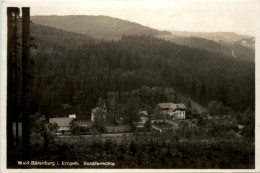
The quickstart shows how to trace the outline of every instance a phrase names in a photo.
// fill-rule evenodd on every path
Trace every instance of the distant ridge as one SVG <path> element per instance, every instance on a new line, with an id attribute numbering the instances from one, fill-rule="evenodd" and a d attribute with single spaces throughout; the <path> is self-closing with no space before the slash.
<path id="1" fill-rule="evenodd" d="M 186 36 L 166 35 L 162 35 L 158 37 L 182 45 L 185 45 L 191 47 L 199 49 L 203 49 L 208 51 L 222 54 L 228 56 L 232 58 L 236 58 L 250 62 L 255 62 L 255 54 L 254 43 L 252 38 L 246 39 L 242 39 L 238 41 L 234 42 L 228 42 L 220 40 L 219 41 L 215 41 L 205 38 L 196 37 L 190 36 L 191 37 Z"/>
<path id="2" fill-rule="evenodd" d="M 251 36 L 237 34 L 233 32 L 197 32 L 181 31 L 171 30 L 172 35 L 187 37 L 197 37 L 206 39 L 215 41 L 217 42 L 222 41 L 226 42 L 231 43 L 239 41 L 243 39 L 251 39 L 255 38 Z"/>
<path id="3" fill-rule="evenodd" d="M 124 34 L 129 35 L 151 35 L 155 36 L 162 35 L 171 35 L 171 32 L 161 31 L 132 22 L 125 20 L 115 18 L 106 16 L 96 16 L 80 15 L 76 15 L 60 16 L 52 15 L 50 16 L 32 16 L 31 19 L 33 23 L 42 25 L 52 27 L 66 31 L 78 33 L 87 35 L 94 38 L 101 39 L 120 39 Z"/>
<path id="4" fill-rule="evenodd" d="M 251 62 L 255 61 L 254 41 L 254 37 L 251 36 L 241 35 L 231 32 L 200 32 L 178 31 L 173 30 L 169 32 L 165 31 L 161 31 L 144 26 L 137 23 L 112 17 L 99 15 L 100 16 L 78 15 L 70 15 L 62 16 L 53 15 L 49 16 L 31 16 L 32 23 L 61 30 L 74 33 L 81 34 L 97 39 L 116 40 L 120 39 L 124 35 L 150 35 L 165 39 L 174 42 L 178 44 L 184 45 L 195 48 L 204 49 L 211 52 L 218 53 L 231 57 L 240 59 Z"/>

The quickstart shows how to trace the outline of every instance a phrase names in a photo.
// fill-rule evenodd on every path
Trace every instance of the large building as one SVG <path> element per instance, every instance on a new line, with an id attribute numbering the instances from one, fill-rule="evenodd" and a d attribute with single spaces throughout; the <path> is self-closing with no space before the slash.
<path id="1" fill-rule="evenodd" d="M 62 133 L 62 134 L 66 133 L 71 132 L 71 128 L 70 125 L 71 121 L 75 118 L 62 117 L 64 118 L 50 118 L 49 120 L 49 124 L 52 125 L 56 123 L 58 126 L 57 133 Z"/>
<path id="2" fill-rule="evenodd" d="M 182 103 L 175 104 L 173 103 L 159 103 L 158 105 L 159 109 L 160 107 L 161 113 L 162 114 L 169 118 L 173 120 L 178 119 L 185 119 L 185 114 L 186 108 L 184 104 Z"/>

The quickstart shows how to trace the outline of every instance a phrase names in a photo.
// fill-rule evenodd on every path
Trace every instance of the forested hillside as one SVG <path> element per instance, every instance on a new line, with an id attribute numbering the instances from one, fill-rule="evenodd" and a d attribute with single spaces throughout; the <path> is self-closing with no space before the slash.
<path id="1" fill-rule="evenodd" d="M 212 52 L 222 54 L 228 56 L 232 58 L 236 58 L 250 62 L 255 62 L 255 50 L 249 46 L 252 46 L 251 39 L 247 39 L 247 43 L 251 43 L 248 47 L 241 45 L 241 40 L 240 42 L 232 43 L 221 41 L 216 42 L 212 40 L 200 38 L 198 37 L 187 37 L 172 35 L 163 35 L 158 37 L 174 42 L 178 44 L 184 45 L 195 48 L 203 49 Z"/>
<path id="2" fill-rule="evenodd" d="M 254 64 L 236 59 L 232 59 L 221 54 L 213 53 L 184 46 L 150 36 L 124 35 L 120 40 L 114 41 L 98 41 L 83 35 L 66 32 L 48 27 L 32 24 L 31 33 L 38 48 L 32 48 L 32 58 L 34 62 L 34 75 L 31 80 L 30 97 L 31 112 L 38 111 L 50 116 L 63 115 L 63 110 L 61 104 L 67 104 L 71 105 L 71 110 L 80 114 L 85 114 L 95 107 L 99 97 L 106 97 L 107 93 L 115 91 L 119 92 L 131 91 L 142 86 L 175 88 L 175 90 L 186 94 L 206 105 L 209 101 L 214 100 L 222 101 L 225 105 L 241 111 L 248 109 L 254 110 L 255 96 L 254 90 L 255 84 L 254 78 L 255 70 Z"/>
<path id="3" fill-rule="evenodd" d="M 95 39 L 83 34 L 79 34 L 70 32 L 67 32 L 63 30 L 56 29 L 49 27 L 33 24 L 31 25 L 31 29 L 32 35 L 31 33 L 33 49 L 31 49 L 33 56 L 35 53 L 54 54 L 52 53 L 59 54 L 64 54 L 64 49 L 70 49 L 72 45 L 75 46 L 82 46 L 82 45 L 95 40 Z M 38 62 L 41 59 L 37 59 Z"/>
<path id="4" fill-rule="evenodd" d="M 65 30 L 66 31 L 78 33 L 82 34 L 86 34 L 94 38 L 101 39 L 120 39 L 123 34 L 127 34 L 127 35 L 131 34 L 140 35 L 144 34 L 149 35 L 165 35 L 171 34 L 170 32 L 160 31 L 132 22 L 111 17 L 105 16 L 98 16 L 76 15 L 72 15 L 68 16 L 32 16 L 31 19 L 33 23 Z"/>

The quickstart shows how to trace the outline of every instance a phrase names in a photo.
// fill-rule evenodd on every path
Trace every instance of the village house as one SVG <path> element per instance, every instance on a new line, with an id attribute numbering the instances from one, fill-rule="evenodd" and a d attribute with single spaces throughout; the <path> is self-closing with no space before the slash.
<path id="1" fill-rule="evenodd" d="M 107 110 L 99 107 L 95 107 L 97 108 L 92 109 L 91 114 L 91 121 L 94 122 L 95 121 L 95 117 L 100 115 L 103 116 L 104 121 L 106 121 Z"/>
<path id="2" fill-rule="evenodd" d="M 148 120 L 148 115 L 147 111 L 143 110 L 145 111 L 140 111 L 139 114 L 139 121 L 142 123 L 146 123 Z"/>
<path id="3" fill-rule="evenodd" d="M 71 114 L 70 113 L 69 118 L 76 118 L 76 114 Z"/>
<path id="4" fill-rule="evenodd" d="M 180 104 L 175 104 L 174 103 L 175 107 L 173 111 L 174 113 L 173 118 L 176 119 L 185 119 L 185 114 L 186 108 L 184 104 L 182 103 L 178 103 Z"/>
<path id="5" fill-rule="evenodd" d="M 241 125 L 239 124 L 237 125 L 239 130 L 244 130 L 244 125 Z"/>
<path id="6" fill-rule="evenodd" d="M 138 122 L 135 122 L 136 129 L 137 128 L 142 128 L 146 125 L 145 124 L 148 120 L 148 114 L 146 110 L 142 110 L 144 111 L 140 111 L 139 114 Z"/>
<path id="7" fill-rule="evenodd" d="M 173 103 L 159 103 L 158 105 L 159 109 L 160 107 L 161 113 L 162 114 L 169 118 L 170 119 L 174 120 L 179 119 L 185 119 L 185 114 L 186 108 L 184 104 L 182 103 L 175 104 Z"/>
<path id="8" fill-rule="evenodd" d="M 57 133 L 62 133 L 62 134 L 71 132 L 70 124 L 73 119 L 74 118 L 63 117 L 65 118 L 50 118 L 49 120 L 49 124 L 52 125 L 56 123 L 58 126 Z"/>

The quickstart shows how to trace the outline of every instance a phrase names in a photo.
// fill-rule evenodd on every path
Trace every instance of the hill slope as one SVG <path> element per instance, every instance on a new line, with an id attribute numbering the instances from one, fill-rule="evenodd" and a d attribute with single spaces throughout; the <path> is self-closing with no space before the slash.
<path id="1" fill-rule="evenodd" d="M 39 25 L 35 25 L 31 28 L 34 41 L 38 48 L 32 48 L 32 58 L 35 63 L 34 68 L 36 75 L 32 82 L 30 90 L 31 110 L 42 112 L 46 114 L 63 114 L 62 104 L 66 103 L 71 104 L 74 110 L 85 112 L 89 111 L 95 106 L 97 101 L 100 96 L 105 97 L 109 91 L 123 92 L 128 91 L 145 86 L 170 87 L 182 92 L 206 105 L 210 100 L 217 100 L 221 101 L 226 105 L 238 110 L 243 110 L 249 108 L 254 109 L 254 64 L 227 57 L 223 55 L 178 45 L 162 39 L 155 38 L 151 36 L 123 36 L 119 41 L 103 41 L 93 40 L 88 37 L 83 37 L 79 34 L 66 32 L 48 27 L 43 27 Z"/>
<path id="2" fill-rule="evenodd" d="M 187 37 L 197 37 L 206 39 L 215 41 L 217 42 L 222 41 L 226 42 L 233 43 L 240 40 L 244 39 L 248 39 L 253 38 L 252 36 L 242 35 L 237 34 L 232 32 L 195 32 L 183 31 L 179 31 L 171 30 L 172 34 L 173 35 Z"/>
<path id="3" fill-rule="evenodd" d="M 31 34 L 34 39 L 33 41 L 36 45 L 37 49 L 32 49 L 32 54 L 39 52 L 41 52 L 45 54 L 51 54 L 55 52 L 56 53 L 63 54 L 63 50 L 65 49 L 69 49 L 72 45 L 77 46 L 82 46 L 82 45 L 95 40 L 95 39 L 90 37 L 86 35 L 69 32 L 67 32 L 63 30 L 57 29 L 50 27 L 35 24 L 31 24 L 30 29 L 31 27 Z"/>
<path id="4" fill-rule="evenodd" d="M 239 41 L 238 41 L 234 43 L 230 43 L 222 41 L 216 42 L 212 40 L 200 38 L 198 37 L 187 37 L 172 35 L 163 35 L 158 37 L 179 44 L 184 45 L 195 48 L 203 49 L 212 52 L 218 53 L 234 58 L 236 58 L 250 62 L 255 62 L 255 51 L 252 47 L 251 49 L 252 44 L 251 39 L 243 40 L 245 42 Z M 243 46 L 242 43 L 246 43 Z M 246 45 L 251 45 L 249 46 L 244 46 Z"/>
<path id="5" fill-rule="evenodd" d="M 70 16 L 32 16 L 31 19 L 33 23 L 65 30 L 66 31 L 78 33 L 85 34 L 94 38 L 103 39 L 120 39 L 122 35 L 126 34 L 127 36 L 132 34 L 137 35 L 155 35 L 153 36 L 164 34 L 172 34 L 169 32 L 165 32 L 156 30 L 136 23 L 123 20 L 106 16 L 98 16 L 76 15 L 72 15 Z"/>

